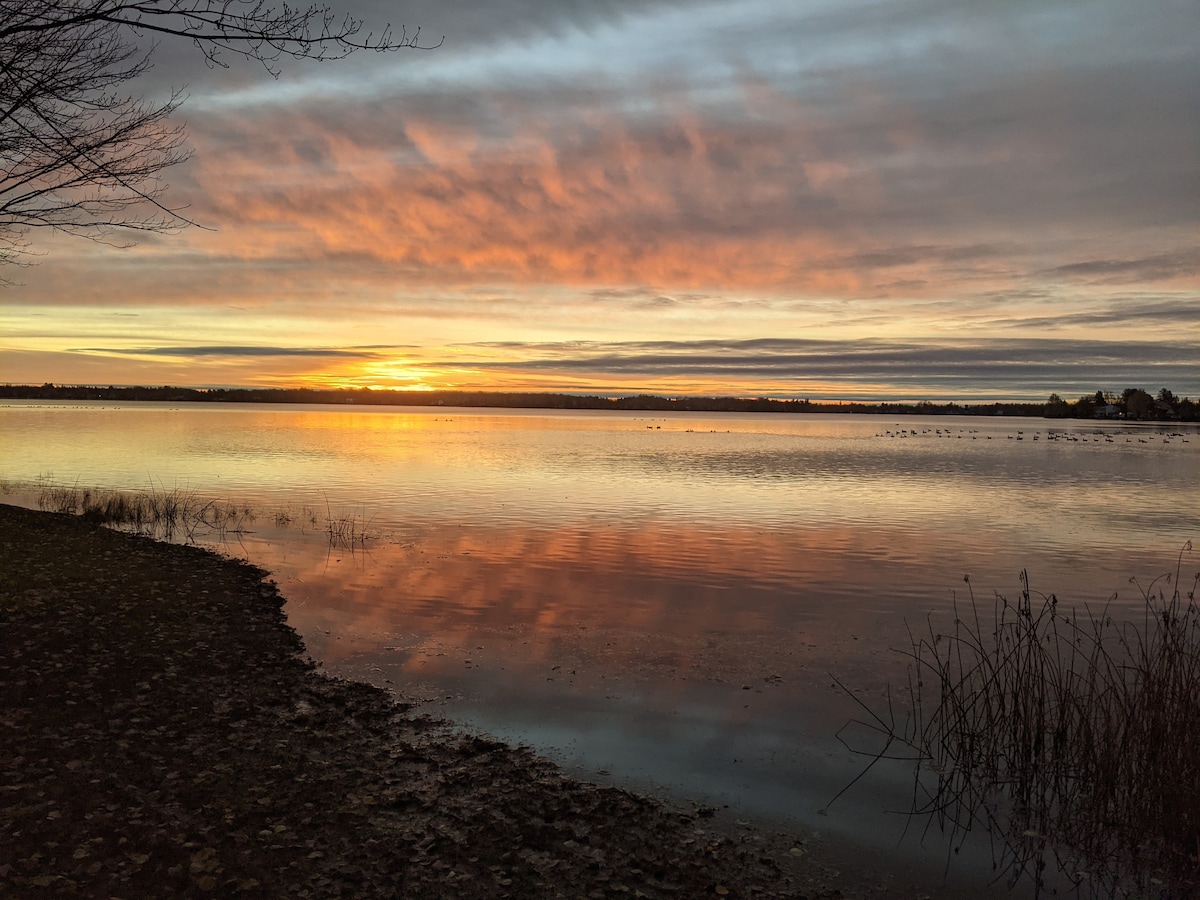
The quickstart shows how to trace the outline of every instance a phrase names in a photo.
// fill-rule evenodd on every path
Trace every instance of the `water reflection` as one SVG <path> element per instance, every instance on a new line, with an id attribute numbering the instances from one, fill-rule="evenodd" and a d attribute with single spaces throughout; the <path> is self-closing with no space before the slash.
<path id="1" fill-rule="evenodd" d="M 467 643 L 471 634 L 516 630 L 546 641 L 555 640 L 565 628 L 629 634 L 625 646 L 640 646 L 645 639 L 691 647 L 719 634 L 732 659 L 742 654 L 728 642 L 742 636 L 758 645 L 760 660 L 769 647 L 789 654 L 798 638 L 809 633 L 824 647 L 835 647 L 850 635 L 864 634 L 905 611 L 914 565 L 927 559 L 932 547 L 917 535 L 873 534 L 847 528 L 777 532 L 748 528 L 710 529 L 646 523 L 631 527 L 565 527 L 557 529 L 502 527 L 429 527 L 413 540 L 375 543 L 358 569 L 299 554 L 295 561 L 271 566 L 295 578 L 298 595 L 313 595 L 311 606 L 355 633 L 389 639 L 399 630 L 427 629 L 442 634 L 461 631 Z M 868 571 L 862 563 L 869 555 L 874 563 Z"/>

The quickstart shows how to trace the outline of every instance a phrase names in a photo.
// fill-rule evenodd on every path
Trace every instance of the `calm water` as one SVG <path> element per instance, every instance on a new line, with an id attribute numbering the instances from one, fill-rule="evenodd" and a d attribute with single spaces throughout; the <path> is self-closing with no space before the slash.
<path id="1" fill-rule="evenodd" d="M 904 820 L 880 810 L 907 807 L 906 773 L 884 770 L 821 813 L 860 764 L 833 736 L 856 706 L 832 681 L 836 677 L 869 703 L 881 704 L 887 684 L 903 681 L 907 629 L 947 622 L 953 598 L 965 599 L 968 573 L 977 598 L 1018 594 L 1020 571 L 1068 605 L 1099 604 L 1116 594 L 1115 610 L 1139 608 L 1141 584 L 1171 570 L 1185 541 L 1200 543 L 1200 436 L 1195 427 L 1005 419 L 627 413 L 230 405 L 45 405 L 29 402 L 0 407 L 0 469 L 9 501 L 35 505 L 37 479 L 113 489 L 182 488 L 251 508 L 256 518 L 219 546 L 271 569 L 289 598 L 288 617 L 327 669 L 378 683 L 509 740 L 525 742 L 586 773 L 732 807 L 736 815 L 768 817 L 894 851 Z M 369 535 L 365 550 L 331 547 L 325 529 L 330 520 L 350 522 Z M 899 846 L 905 861 L 942 860 L 943 848 L 915 849 L 911 837 Z"/>

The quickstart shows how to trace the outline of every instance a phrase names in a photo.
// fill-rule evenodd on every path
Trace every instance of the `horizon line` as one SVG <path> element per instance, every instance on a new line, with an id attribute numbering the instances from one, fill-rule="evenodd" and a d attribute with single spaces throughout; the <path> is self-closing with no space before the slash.
<path id="1" fill-rule="evenodd" d="M 302 392 L 331 395 L 403 395 L 408 397 L 459 396 L 536 397 L 593 398 L 610 402 L 643 398 L 665 401 L 700 400 L 748 402 L 759 401 L 816 405 L 907 406 L 935 405 L 952 406 L 1045 405 L 1058 391 L 1052 391 L 1044 398 L 983 396 L 872 398 L 761 393 L 757 394 L 727 394 L 679 392 L 667 394 L 642 390 L 607 392 L 600 389 L 556 390 L 530 390 L 376 387 L 361 386 L 333 387 L 300 385 L 286 386 L 106 384 L 82 382 L 71 383 L 45 382 L 41 384 L 5 382 L 3 390 L 141 390 L 154 391 L 177 390 L 200 392 L 224 391 L 273 393 Z M 1121 395 L 1117 392 L 1099 389 L 1081 396 L 1093 397 L 1096 392 Z"/>

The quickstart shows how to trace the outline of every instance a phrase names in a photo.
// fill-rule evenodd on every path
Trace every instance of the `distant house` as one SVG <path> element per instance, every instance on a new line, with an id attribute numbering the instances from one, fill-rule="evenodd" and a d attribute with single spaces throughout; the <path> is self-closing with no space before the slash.
<path id="1" fill-rule="evenodd" d="M 1121 418 L 1121 412 L 1118 406 L 1110 403 L 1102 407 L 1097 407 L 1094 414 L 1096 418 Z"/>
<path id="2" fill-rule="evenodd" d="M 1158 400 L 1154 403 L 1158 419 L 1180 419 L 1179 413 L 1172 404 L 1164 400 Z"/>

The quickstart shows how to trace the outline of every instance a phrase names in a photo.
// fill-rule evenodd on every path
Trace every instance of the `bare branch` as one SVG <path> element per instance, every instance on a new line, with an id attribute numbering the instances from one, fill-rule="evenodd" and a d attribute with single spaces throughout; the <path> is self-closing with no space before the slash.
<path id="1" fill-rule="evenodd" d="M 164 201 L 163 172 L 190 157 L 183 127 L 170 122 L 184 97 L 177 92 L 164 102 L 152 103 L 121 93 L 121 87 L 149 69 L 154 49 L 139 49 L 139 38 L 146 36 L 191 40 L 210 66 L 225 66 L 223 55 L 229 53 L 260 62 L 272 75 L 278 74 L 277 62 L 283 58 L 322 60 L 340 58 L 359 50 L 431 49 L 439 44 L 421 44 L 419 31 L 363 33 L 364 22 L 349 15 L 338 16 L 326 5 L 299 7 L 259 0 L 0 0 L 0 264 L 22 264 L 31 229 L 46 228 L 109 243 L 114 231 L 173 231 L 196 223 Z"/>

